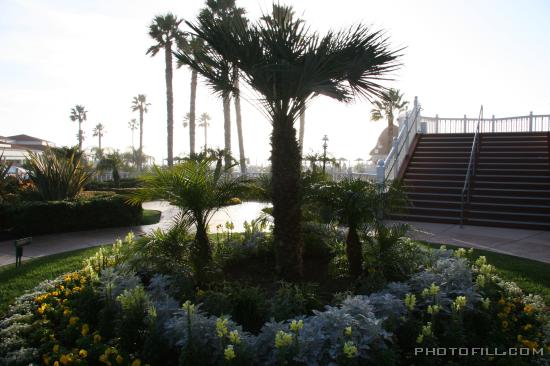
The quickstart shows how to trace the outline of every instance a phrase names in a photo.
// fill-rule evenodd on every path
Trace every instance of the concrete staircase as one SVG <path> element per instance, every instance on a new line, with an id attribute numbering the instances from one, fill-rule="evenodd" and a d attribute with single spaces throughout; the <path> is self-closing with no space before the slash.
<path id="1" fill-rule="evenodd" d="M 471 182 L 470 203 L 465 206 L 464 223 L 472 225 L 495 226 L 550 230 L 550 135 L 546 133 L 482 133 L 480 137 L 479 150 L 474 176 Z M 409 162 L 402 176 L 404 187 L 409 199 L 409 206 L 402 213 L 394 215 L 394 219 L 460 224 L 461 210 L 461 197 L 474 134 L 427 134 L 420 135 Z"/>

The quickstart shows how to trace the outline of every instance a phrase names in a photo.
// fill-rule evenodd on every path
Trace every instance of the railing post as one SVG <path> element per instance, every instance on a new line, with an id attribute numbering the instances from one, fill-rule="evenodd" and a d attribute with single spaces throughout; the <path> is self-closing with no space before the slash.
<path id="1" fill-rule="evenodd" d="M 437 135 L 438 131 L 439 123 L 439 118 L 437 113 L 435 119 L 436 119 L 435 124 L 435 132 Z"/>
<path id="2" fill-rule="evenodd" d="M 384 160 L 380 159 L 379 161 L 378 159 L 376 170 L 376 182 L 378 185 L 382 185 L 384 184 L 385 176 L 385 164 Z"/>
<path id="3" fill-rule="evenodd" d="M 492 131 L 494 134 L 495 130 L 495 115 L 492 115 Z"/>
<path id="4" fill-rule="evenodd" d="M 463 127 L 463 133 L 467 133 L 467 118 L 466 114 L 464 114 Z"/>
<path id="5" fill-rule="evenodd" d="M 532 132 L 533 128 L 533 113 L 531 110 L 529 117 L 529 132 Z"/>

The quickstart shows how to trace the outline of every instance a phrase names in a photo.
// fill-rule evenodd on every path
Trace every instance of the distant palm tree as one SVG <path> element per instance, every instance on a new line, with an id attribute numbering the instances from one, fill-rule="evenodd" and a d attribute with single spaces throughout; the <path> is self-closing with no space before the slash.
<path id="1" fill-rule="evenodd" d="M 240 104 L 240 98 L 236 89 L 238 85 L 238 71 L 234 71 L 234 65 L 226 60 L 220 59 L 219 62 L 210 65 L 212 72 L 219 74 L 215 78 L 224 80 L 224 83 L 212 84 L 213 90 L 221 94 L 223 104 L 224 122 L 224 149 L 227 154 L 225 161 L 225 168 L 229 169 L 231 165 L 231 117 L 230 108 L 231 94 L 237 92 L 236 106 L 238 109 L 236 112 L 238 120 L 237 123 L 239 133 L 239 148 L 241 156 L 241 171 L 246 171 L 246 161 L 244 155 L 244 148 L 242 132 L 242 126 Z M 219 21 L 228 24 L 232 23 L 237 24 L 246 24 L 247 20 L 244 16 L 245 12 L 244 8 L 237 7 L 234 0 L 206 0 L 206 8 L 201 10 L 200 17 L 208 18 L 214 21 Z M 224 88 L 219 89 L 219 85 L 224 85 Z M 201 55 L 197 60 L 204 59 Z M 201 53 L 207 52 L 207 47 Z"/>
<path id="2" fill-rule="evenodd" d="M 237 66 L 242 80 L 258 93 L 263 111 L 272 122 L 271 145 L 272 192 L 274 225 L 273 237 L 278 271 L 281 276 L 291 279 L 301 276 L 303 243 L 302 230 L 300 150 L 294 125 L 304 105 L 317 95 L 324 95 L 342 102 L 349 102 L 359 95 L 369 98 L 380 97 L 385 90 L 379 80 L 398 67 L 396 52 L 389 49 L 387 38 L 383 32 L 372 32 L 362 25 L 340 32 L 329 32 L 323 36 L 311 32 L 305 24 L 292 24 L 287 21 L 268 22 L 260 21 L 250 25 L 222 21 L 201 15 L 196 24 L 187 23 L 197 37 L 203 38 L 209 46 L 199 63 L 179 53 L 177 57 L 189 64 L 219 90 L 233 87 L 232 80 L 212 73 L 210 65 L 218 65 L 228 61 Z"/>
<path id="3" fill-rule="evenodd" d="M 189 113 L 187 113 L 185 119 L 189 127 L 190 150 L 190 154 L 195 154 L 195 139 L 196 117 L 196 96 L 198 75 L 197 70 L 191 69 L 190 101 Z M 203 40 L 199 38 L 191 36 L 189 39 L 182 37 L 178 40 L 178 52 L 187 54 L 192 58 L 204 51 L 205 45 Z M 180 62 L 178 62 L 178 67 L 184 65 Z M 183 126 L 187 128 L 187 125 Z"/>
<path id="4" fill-rule="evenodd" d="M 211 119 L 210 115 L 207 113 L 202 113 L 199 119 L 199 127 L 203 127 L 204 129 L 204 151 L 207 151 L 207 130 L 210 124 L 209 122 Z"/>
<path id="5" fill-rule="evenodd" d="M 101 143 L 103 135 L 104 137 L 105 130 L 104 126 L 102 123 L 98 123 L 94 128 L 93 131 L 93 135 L 94 137 L 98 137 L 98 147 L 99 151 L 102 151 L 102 145 Z"/>
<path id="6" fill-rule="evenodd" d="M 104 156 L 99 162 L 97 166 L 97 170 L 111 170 L 112 174 L 112 177 L 116 187 L 118 187 L 120 182 L 120 175 L 119 170 L 124 166 L 124 160 L 122 156 L 117 150 L 111 153 Z"/>
<path id="7" fill-rule="evenodd" d="M 134 149 L 134 131 L 138 128 L 138 124 L 136 119 L 132 119 L 128 122 L 128 126 L 131 130 L 132 138 L 132 149 Z"/>
<path id="8" fill-rule="evenodd" d="M 135 111 L 139 111 L 139 119 L 140 117 L 139 126 L 140 130 L 139 149 L 142 154 L 143 152 L 143 143 L 144 121 L 144 113 L 148 113 L 148 106 L 152 104 L 147 102 L 146 95 L 142 94 L 138 94 L 137 96 L 133 98 L 131 109 L 135 112 Z M 141 170 L 141 163 L 139 163 L 137 168 Z M 133 145 L 133 129 L 132 131 L 132 147 Z M 135 118 L 133 121 L 135 127 Z"/>
<path id="9" fill-rule="evenodd" d="M 178 42 L 178 40 L 184 36 L 179 27 L 181 20 L 171 13 L 156 16 L 149 27 L 149 35 L 157 42 L 145 52 L 154 56 L 163 48 L 165 52 L 165 73 L 167 101 L 167 160 L 168 166 L 173 166 L 173 97 L 172 80 L 173 76 L 172 53 L 172 48 L 173 44 Z"/>
<path id="10" fill-rule="evenodd" d="M 78 146 L 79 150 L 82 150 L 82 143 L 84 138 L 84 134 L 81 127 L 82 123 L 87 120 L 87 111 L 86 111 L 84 106 L 80 105 L 76 105 L 75 107 L 71 109 L 70 119 L 74 122 L 74 121 L 78 121 L 78 132 L 77 136 L 78 140 Z"/>
<path id="11" fill-rule="evenodd" d="M 371 120 L 376 121 L 386 118 L 388 123 L 388 134 L 390 141 L 394 136 L 393 125 L 394 119 L 395 111 L 399 112 L 403 111 L 409 102 L 407 101 L 403 101 L 403 94 L 397 89 L 389 89 L 388 91 L 384 92 L 380 99 L 374 102 L 374 104 L 376 107 L 371 110 Z"/>

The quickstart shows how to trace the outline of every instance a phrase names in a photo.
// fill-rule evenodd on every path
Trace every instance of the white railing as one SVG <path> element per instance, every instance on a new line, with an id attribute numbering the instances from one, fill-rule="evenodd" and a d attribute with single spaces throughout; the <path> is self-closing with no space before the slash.
<path id="1" fill-rule="evenodd" d="M 530 115 L 500 118 L 495 118 L 494 114 L 491 118 L 483 118 L 480 123 L 480 133 L 496 133 L 519 132 L 546 132 L 550 131 L 550 115 L 534 115 L 531 111 Z M 422 116 L 420 122 L 420 133 L 437 134 L 474 133 L 478 120 L 477 118 L 467 118 L 466 115 L 462 118 L 442 118 L 437 115 L 434 117 L 428 117 Z"/>
<path id="2" fill-rule="evenodd" d="M 415 96 L 413 109 L 407 112 L 397 137 L 393 139 L 392 147 L 388 155 L 384 161 L 380 160 L 377 164 L 377 182 L 381 183 L 387 180 L 392 180 L 396 178 L 414 139 L 418 132 L 420 117 L 421 119 L 420 112 L 421 108 L 417 98 Z"/>

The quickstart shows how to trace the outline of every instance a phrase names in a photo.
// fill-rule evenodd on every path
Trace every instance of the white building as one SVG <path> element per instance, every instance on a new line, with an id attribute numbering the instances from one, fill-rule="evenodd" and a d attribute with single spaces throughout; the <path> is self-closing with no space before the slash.
<path id="1" fill-rule="evenodd" d="M 39 153 L 44 151 L 47 147 L 55 147 L 55 144 L 49 141 L 23 134 L 10 136 L 7 137 L 0 136 L 0 155 L 3 155 L 7 162 L 11 162 L 16 166 L 21 166 L 28 156 L 28 151 L 37 152 Z"/>

